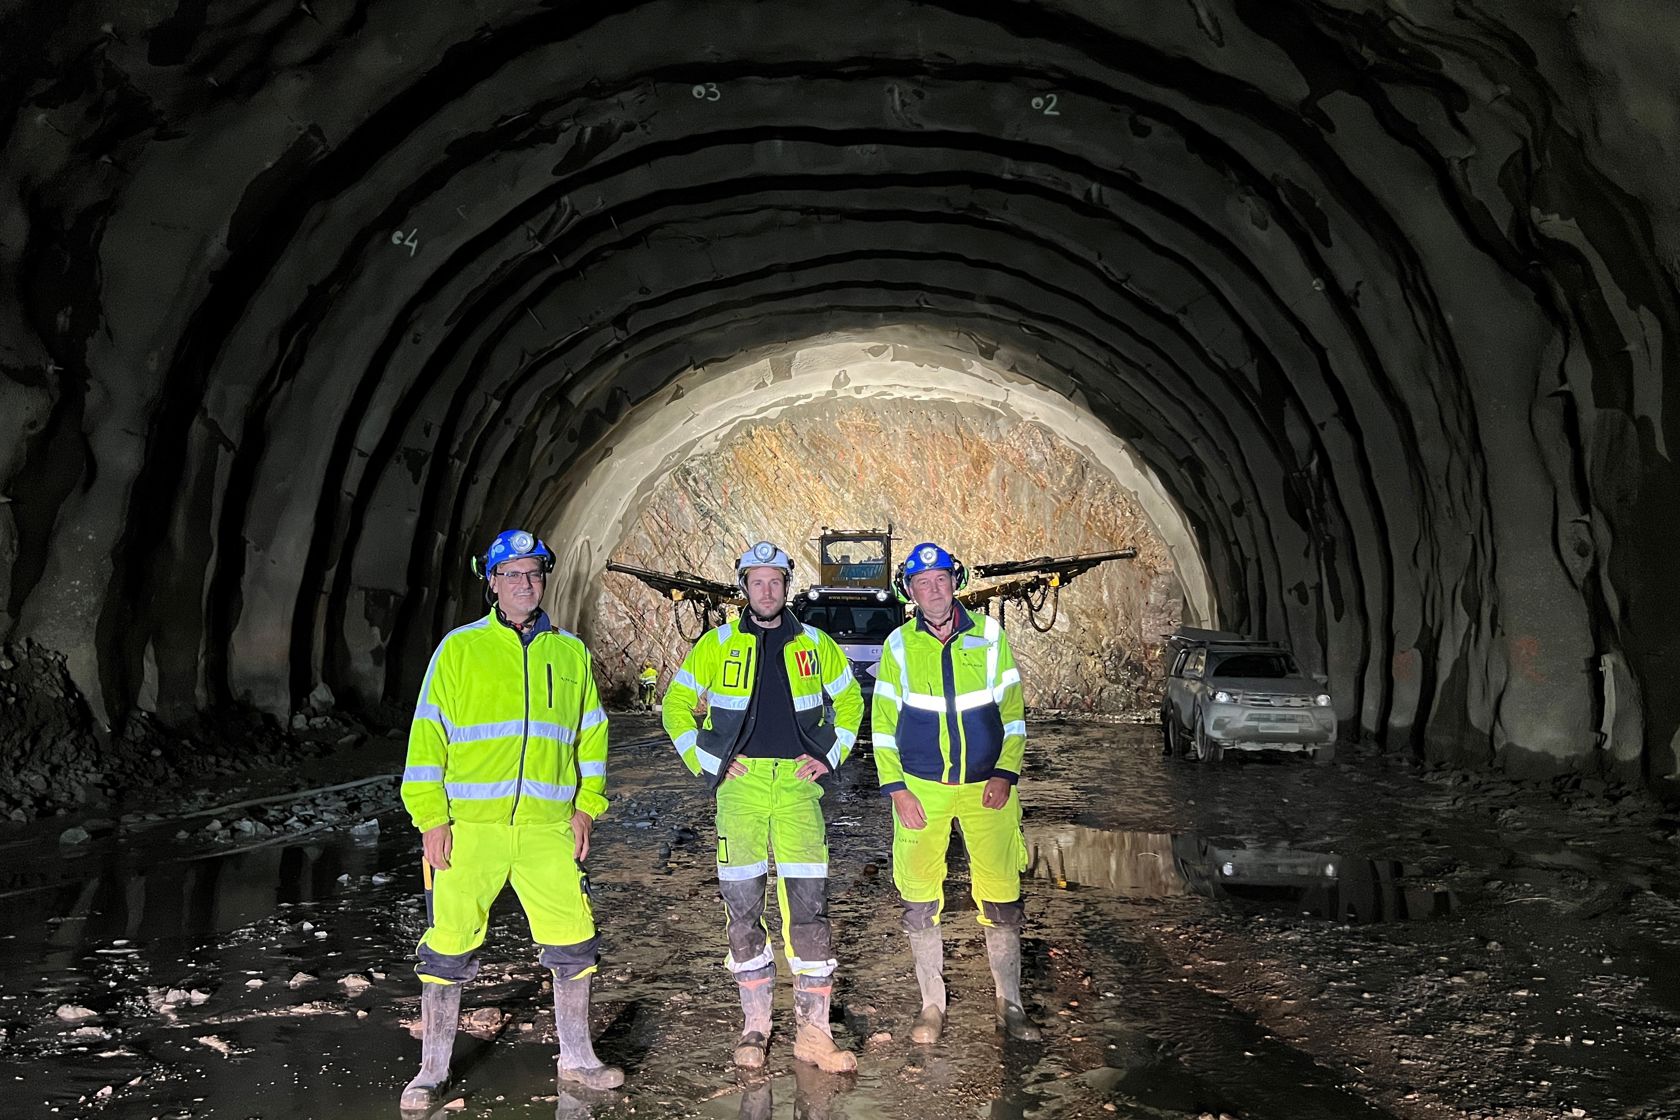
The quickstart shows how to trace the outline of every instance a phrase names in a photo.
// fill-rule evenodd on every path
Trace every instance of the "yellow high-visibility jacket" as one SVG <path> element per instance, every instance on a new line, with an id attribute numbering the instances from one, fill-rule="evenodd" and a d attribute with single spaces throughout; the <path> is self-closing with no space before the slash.
<path id="1" fill-rule="evenodd" d="M 758 674 L 756 660 L 760 643 L 750 627 L 731 621 L 701 637 L 684 661 L 662 700 L 662 722 L 678 753 L 692 773 L 709 775 L 716 784 L 739 746 Z M 861 687 L 854 678 L 845 655 L 829 635 L 811 626 L 801 626 L 800 632 L 783 647 L 797 727 L 831 769 L 836 769 L 852 751 L 863 708 Z M 823 693 L 833 699 L 834 725 L 825 724 Z M 694 712 L 703 696 L 707 707 L 703 724 Z M 784 615 L 784 625 L 800 625 Z"/>
<path id="2" fill-rule="evenodd" d="M 981 782 L 997 776 L 1018 782 L 1027 737 L 1022 686 L 1005 631 L 996 620 L 981 615 L 978 620 L 958 604 L 956 629 L 949 643 L 942 643 L 926 629 L 919 616 L 894 630 L 884 645 L 872 701 L 872 747 L 883 792 L 905 788 L 904 774 L 947 784 Z"/>
<path id="3" fill-rule="evenodd" d="M 437 647 L 423 681 L 410 732 L 401 796 L 419 831 L 453 820 L 483 823 L 539 824 L 569 822 L 575 808 L 598 818 L 606 809 L 607 718 L 600 705 L 590 655 L 579 638 L 551 626 L 545 613 L 538 618 L 530 643 L 492 614 L 450 632 Z"/>

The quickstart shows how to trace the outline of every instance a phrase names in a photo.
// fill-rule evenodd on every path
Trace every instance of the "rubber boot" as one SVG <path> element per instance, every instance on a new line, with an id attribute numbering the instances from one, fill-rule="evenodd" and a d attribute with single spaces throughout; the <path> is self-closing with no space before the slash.
<path id="1" fill-rule="evenodd" d="M 431 1111 L 441 1103 L 449 1082 L 450 1062 L 455 1036 L 459 1025 L 462 984 L 423 983 L 421 1001 L 422 1041 L 422 1064 L 420 1072 L 410 1081 L 401 1094 L 400 1107 L 403 1111 Z"/>
<path id="2" fill-rule="evenodd" d="M 910 1033 L 911 1041 L 921 1044 L 932 1044 L 939 1039 L 945 1019 L 947 1005 L 946 992 L 943 976 L 943 954 L 941 929 L 935 927 L 910 931 L 909 936 L 922 1005 Z"/>
<path id="3" fill-rule="evenodd" d="M 857 1065 L 853 1052 L 837 1047 L 833 1041 L 830 1020 L 832 981 L 830 977 L 795 975 L 795 992 L 796 1030 L 794 1053 L 795 1059 L 813 1064 L 825 1072 L 845 1072 L 855 1070 Z"/>
<path id="4" fill-rule="evenodd" d="M 759 1069 L 765 1064 L 772 1021 L 773 984 L 775 969 L 773 965 L 761 969 L 735 974 L 744 1016 L 744 1027 L 733 1056 L 734 1063 L 742 1068 Z"/>
<path id="5" fill-rule="evenodd" d="M 1037 1041 L 1043 1037 L 1040 1028 L 1029 1019 L 1021 1003 L 1020 990 L 1020 970 L 1021 964 L 1020 931 L 1014 927 L 988 926 L 984 929 L 988 958 L 996 988 L 996 1009 L 1000 1025 L 1010 1038 L 1025 1041 Z"/>
<path id="6" fill-rule="evenodd" d="M 589 1017 L 590 999 L 590 976 L 563 981 L 556 973 L 554 983 L 556 1032 L 559 1049 L 557 1076 L 559 1081 L 575 1082 L 588 1088 L 600 1090 L 616 1088 L 623 1084 L 624 1076 L 620 1068 L 603 1064 L 594 1053 L 590 1035 Z"/>

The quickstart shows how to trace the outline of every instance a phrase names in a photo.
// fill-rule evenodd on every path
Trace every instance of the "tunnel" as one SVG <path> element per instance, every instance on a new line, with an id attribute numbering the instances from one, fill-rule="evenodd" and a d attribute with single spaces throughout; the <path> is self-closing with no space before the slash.
<path id="1" fill-rule="evenodd" d="M 1175 570 L 1186 619 L 1285 642 L 1327 676 L 1345 732 L 1399 754 L 1546 775 L 1575 771 L 1660 780 L 1680 769 L 1680 606 L 1666 574 L 1680 536 L 1672 442 L 1680 435 L 1680 269 L 1678 13 L 1663 0 L 1507 5 L 1400 0 L 1183 0 L 1177 3 L 425 3 L 420 0 L 103 3 L 20 5 L 0 17 L 0 273 L 0 639 L 56 652 L 102 728 L 144 711 L 169 724 L 232 705 L 287 719 L 321 685 L 360 711 L 407 711 L 437 636 L 483 609 L 465 559 L 508 524 L 534 527 L 560 556 L 549 609 L 590 641 L 603 565 L 674 469 L 745 423 L 865 402 L 886 412 L 914 401 L 1047 428 L 1137 501 Z M 904 430 L 880 461 L 914 462 L 915 432 Z M 893 516 L 895 476 L 867 516 Z"/>

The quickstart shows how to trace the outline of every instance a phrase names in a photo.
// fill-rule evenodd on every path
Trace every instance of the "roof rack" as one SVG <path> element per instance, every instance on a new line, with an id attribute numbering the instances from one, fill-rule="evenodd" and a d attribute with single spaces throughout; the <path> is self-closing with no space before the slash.
<path id="1" fill-rule="evenodd" d="M 1233 646 L 1287 650 L 1286 644 L 1275 640 L 1252 638 L 1231 632 L 1184 626 L 1180 626 L 1167 640 L 1171 644 L 1192 645 Z"/>

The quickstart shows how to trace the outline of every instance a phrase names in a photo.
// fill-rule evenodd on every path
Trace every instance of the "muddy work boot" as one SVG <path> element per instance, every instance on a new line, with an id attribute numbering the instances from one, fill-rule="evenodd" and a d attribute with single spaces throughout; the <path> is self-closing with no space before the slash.
<path id="1" fill-rule="evenodd" d="M 562 980 L 556 973 L 554 983 L 556 1033 L 559 1049 L 557 1064 L 558 1082 L 574 1082 L 590 1089 L 602 1090 L 617 1088 L 623 1084 L 624 1076 L 620 1068 L 603 1064 L 594 1053 L 590 1035 L 589 1015 L 590 1003 L 590 976 L 569 980 Z"/>
<path id="2" fill-rule="evenodd" d="M 797 1060 L 807 1062 L 826 1072 L 832 1073 L 854 1071 L 857 1066 L 855 1055 L 850 1051 L 837 1047 L 833 1040 L 830 1019 L 832 980 L 828 977 L 795 975 L 796 1034 L 793 1054 Z"/>
<path id="3" fill-rule="evenodd" d="M 733 1056 L 734 1063 L 742 1068 L 757 1069 L 765 1064 L 772 1019 L 773 984 L 775 969 L 773 965 L 761 969 L 735 974 L 744 1016 L 744 1027 Z"/>
<path id="4" fill-rule="evenodd" d="M 415 1111 L 430 1112 L 441 1103 L 449 1082 L 450 1063 L 454 1041 L 459 1023 L 462 988 L 460 984 L 423 983 L 421 1000 L 422 1042 L 422 1064 L 420 1072 L 410 1081 L 401 1094 L 400 1107 L 404 1112 Z"/>
<path id="5" fill-rule="evenodd" d="M 1000 926 L 987 926 L 984 931 L 989 963 L 996 987 L 996 1009 L 1000 1025 L 1010 1038 L 1025 1041 L 1038 1041 L 1043 1037 L 1040 1028 L 1029 1019 L 1022 1005 L 1020 994 L 1020 978 L 1021 956 L 1019 929 Z"/>
<path id="6" fill-rule="evenodd" d="M 911 931 L 908 935 L 914 957 L 915 969 L 922 1005 L 910 1032 L 911 1041 L 920 1044 L 931 1044 L 939 1039 L 944 1023 L 947 1005 L 945 984 L 943 978 L 943 954 L 941 929 L 934 927 Z"/>

